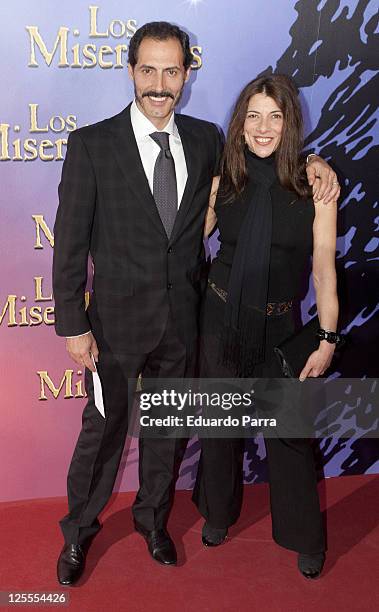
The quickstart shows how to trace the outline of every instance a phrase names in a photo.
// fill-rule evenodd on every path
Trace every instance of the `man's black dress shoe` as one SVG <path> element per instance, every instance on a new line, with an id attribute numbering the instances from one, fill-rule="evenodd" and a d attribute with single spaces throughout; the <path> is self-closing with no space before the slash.
<path id="1" fill-rule="evenodd" d="M 321 552 L 321 553 L 310 554 L 306 554 L 298 553 L 298 567 L 303 576 L 308 579 L 315 579 L 319 577 L 323 568 L 325 560 L 325 553 Z"/>
<path id="2" fill-rule="evenodd" d="M 136 522 L 134 522 L 136 531 L 142 535 L 146 541 L 149 552 L 153 559 L 158 562 L 165 565 L 175 565 L 177 562 L 177 555 L 174 543 L 165 529 L 155 529 L 151 531 L 146 530 L 143 526 Z"/>
<path id="3" fill-rule="evenodd" d="M 84 570 L 85 564 L 86 552 L 82 546 L 78 544 L 69 544 L 64 546 L 58 559 L 57 568 L 57 574 L 59 583 L 63 585 L 71 585 L 78 581 Z"/>
<path id="4" fill-rule="evenodd" d="M 214 547 L 219 545 L 223 543 L 227 537 L 228 532 L 228 528 L 213 528 L 206 522 L 203 527 L 202 532 L 202 541 L 205 547 Z"/>

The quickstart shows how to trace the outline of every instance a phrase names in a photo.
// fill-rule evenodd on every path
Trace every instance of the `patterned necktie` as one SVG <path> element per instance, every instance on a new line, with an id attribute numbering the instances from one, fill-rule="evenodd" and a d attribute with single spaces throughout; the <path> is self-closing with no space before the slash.
<path id="1" fill-rule="evenodd" d="M 165 132 L 155 132 L 149 135 L 159 146 L 161 149 L 157 158 L 154 169 L 153 188 L 153 194 L 157 208 L 168 238 L 170 238 L 177 212 L 177 205 L 178 201 L 176 176 L 174 160 L 171 153 L 169 145 L 169 134 Z"/>

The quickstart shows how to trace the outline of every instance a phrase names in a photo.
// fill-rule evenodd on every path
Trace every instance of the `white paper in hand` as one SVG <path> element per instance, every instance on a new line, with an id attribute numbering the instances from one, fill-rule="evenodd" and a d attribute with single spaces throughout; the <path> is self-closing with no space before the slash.
<path id="1" fill-rule="evenodd" d="M 95 405 L 100 414 L 105 418 L 105 412 L 103 398 L 102 388 L 100 379 L 99 375 L 97 371 L 96 365 L 93 355 L 92 360 L 96 370 L 95 372 L 92 372 L 94 391 L 94 395 Z"/>

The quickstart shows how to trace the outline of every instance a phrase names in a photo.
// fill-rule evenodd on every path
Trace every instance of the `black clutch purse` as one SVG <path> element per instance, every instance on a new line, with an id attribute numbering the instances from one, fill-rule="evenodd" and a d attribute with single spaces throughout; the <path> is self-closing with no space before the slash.
<path id="1" fill-rule="evenodd" d="M 274 351 L 278 359 L 284 376 L 287 377 L 294 377 L 298 378 L 310 354 L 314 351 L 318 349 L 320 341 L 317 336 L 317 332 L 320 327 L 318 316 L 315 316 L 303 326 L 303 327 L 274 348 Z"/>

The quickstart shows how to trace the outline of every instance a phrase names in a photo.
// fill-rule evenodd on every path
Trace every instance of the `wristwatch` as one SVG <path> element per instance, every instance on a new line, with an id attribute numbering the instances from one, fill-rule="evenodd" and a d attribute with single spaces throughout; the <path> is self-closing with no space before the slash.
<path id="1" fill-rule="evenodd" d="M 306 160 L 306 164 L 310 163 L 309 162 L 309 159 L 313 156 L 317 156 L 317 154 L 315 153 L 311 153 L 307 155 Z"/>

